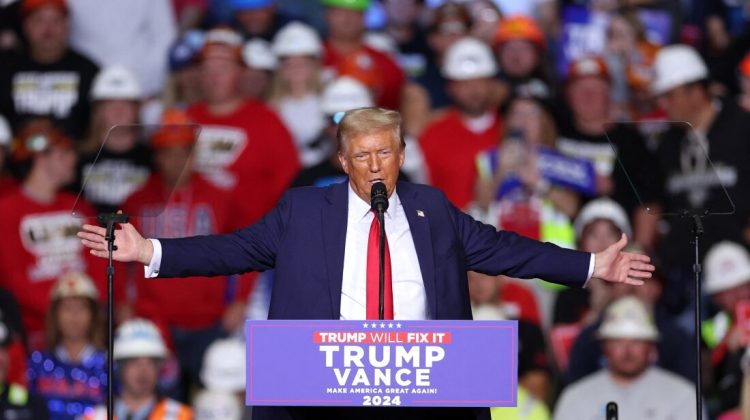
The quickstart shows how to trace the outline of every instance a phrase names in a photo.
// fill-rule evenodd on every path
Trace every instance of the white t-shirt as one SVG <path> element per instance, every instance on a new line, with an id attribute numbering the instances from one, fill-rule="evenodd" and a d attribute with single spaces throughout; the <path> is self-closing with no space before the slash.
<path id="1" fill-rule="evenodd" d="M 303 167 L 309 167 L 318 164 L 328 156 L 331 151 L 331 144 L 312 145 L 320 135 L 325 126 L 324 116 L 320 106 L 320 97 L 311 94 L 299 99 L 293 98 L 285 98 L 278 104 L 278 111 L 282 120 L 291 133 L 298 151 L 299 158 Z"/>
<path id="2" fill-rule="evenodd" d="M 627 386 L 623 386 L 614 382 L 608 370 L 603 369 L 572 384 L 563 392 L 554 412 L 554 420 L 605 420 L 606 406 L 609 402 L 617 402 L 619 418 L 624 419 L 655 420 L 690 420 L 696 418 L 695 390 L 690 382 L 653 365 L 645 371 L 636 381 Z"/>

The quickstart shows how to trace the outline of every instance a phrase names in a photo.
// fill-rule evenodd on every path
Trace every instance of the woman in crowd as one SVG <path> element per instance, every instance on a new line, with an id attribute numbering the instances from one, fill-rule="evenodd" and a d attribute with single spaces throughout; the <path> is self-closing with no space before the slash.
<path id="1" fill-rule="evenodd" d="M 140 85 L 134 74 L 123 66 L 114 66 L 102 70 L 94 80 L 91 95 L 93 103 L 93 111 L 89 136 L 85 143 L 79 171 L 87 201 L 95 207 L 98 212 L 113 212 L 136 190 L 145 182 L 151 171 L 150 149 L 140 140 L 142 130 L 134 126 L 139 123 L 140 100 L 142 93 Z"/>
<path id="2" fill-rule="evenodd" d="M 323 114 L 320 105 L 320 76 L 322 44 L 315 30 L 310 26 L 297 22 L 293 22 L 284 27 L 273 40 L 272 49 L 279 61 L 279 67 L 274 80 L 270 101 L 291 133 L 297 147 L 300 161 L 303 167 L 309 167 L 319 163 L 327 157 L 327 151 L 316 142 L 325 125 Z"/>
<path id="3" fill-rule="evenodd" d="M 99 294 L 91 279 L 85 274 L 72 272 L 60 277 L 51 293 L 51 305 L 47 315 L 47 350 L 32 352 L 29 362 L 29 391 L 45 400 L 51 415 L 51 419 L 76 419 L 89 409 L 104 402 L 106 394 L 106 355 L 103 351 L 103 333 L 101 312 L 98 301 Z"/>

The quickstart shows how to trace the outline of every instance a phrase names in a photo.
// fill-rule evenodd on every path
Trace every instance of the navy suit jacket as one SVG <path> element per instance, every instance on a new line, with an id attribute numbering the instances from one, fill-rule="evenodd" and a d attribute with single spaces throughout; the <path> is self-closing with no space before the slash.
<path id="1" fill-rule="evenodd" d="M 269 312 L 269 319 L 339 319 L 348 210 L 348 183 L 342 183 L 323 188 L 309 187 L 290 189 L 280 200 L 276 207 L 257 223 L 229 234 L 162 240 L 162 257 L 159 277 L 206 276 L 276 269 Z M 399 181 L 396 189 L 406 214 L 416 250 L 425 288 L 429 317 L 435 319 L 472 319 L 466 272 L 472 270 L 493 275 L 503 274 L 519 278 L 539 278 L 580 288 L 587 280 L 590 254 L 561 248 L 549 243 L 541 243 L 510 232 L 501 231 L 476 221 L 453 206 L 439 189 Z M 368 413 L 376 417 L 379 410 L 337 410 L 283 409 L 272 414 L 267 408 L 255 407 L 256 418 L 282 419 L 289 418 L 366 418 Z M 458 410 L 452 418 L 489 418 L 488 410 Z M 432 419 L 437 414 L 445 414 L 445 408 L 435 412 L 426 409 L 423 417 Z M 422 418 L 421 414 L 406 410 L 403 418 Z M 401 417 L 395 410 L 388 409 L 387 418 Z"/>

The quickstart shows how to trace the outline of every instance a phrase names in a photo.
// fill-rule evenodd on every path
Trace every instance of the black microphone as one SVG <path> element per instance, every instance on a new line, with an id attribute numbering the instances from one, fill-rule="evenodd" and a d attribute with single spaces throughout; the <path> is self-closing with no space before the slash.
<path id="1" fill-rule="evenodd" d="M 609 402 L 606 406 L 606 420 L 619 420 L 618 407 L 617 403 L 613 402 Z"/>
<path id="2" fill-rule="evenodd" d="M 380 214 L 384 213 L 387 209 L 389 205 L 386 186 L 383 182 L 378 181 L 372 185 L 371 192 L 371 208 Z"/>

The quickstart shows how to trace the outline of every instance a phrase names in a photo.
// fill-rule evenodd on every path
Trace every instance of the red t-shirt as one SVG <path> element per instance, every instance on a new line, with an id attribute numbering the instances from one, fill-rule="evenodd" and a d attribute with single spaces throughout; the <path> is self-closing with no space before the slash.
<path id="1" fill-rule="evenodd" d="M 52 203 L 39 203 L 27 197 L 19 187 L 13 191 L 0 197 L 0 236 L 4 242 L 0 250 L 0 285 L 10 291 L 18 302 L 22 315 L 23 324 L 29 336 L 30 346 L 35 349 L 42 345 L 46 313 L 49 305 L 51 289 L 60 276 L 70 271 L 82 271 L 90 275 L 99 290 L 100 300 L 104 301 L 106 294 L 106 260 L 91 256 L 84 248 L 76 235 L 84 221 L 71 215 L 76 197 L 67 193 L 58 193 Z M 88 216 L 93 214 L 88 205 L 78 205 L 78 209 Z M 94 220 L 84 220 L 90 224 Z"/>
<path id="2" fill-rule="evenodd" d="M 536 299 L 533 293 L 525 286 L 512 281 L 505 281 L 499 291 L 499 298 L 507 315 L 512 319 L 516 319 L 523 320 L 541 327 L 541 318 Z"/>
<path id="3" fill-rule="evenodd" d="M 190 120 L 202 126 L 195 152 L 195 161 L 196 169 L 203 174 L 206 179 L 219 187 L 232 192 L 232 205 L 239 207 L 241 216 L 232 227 L 241 227 L 255 222 L 273 207 L 296 175 L 300 167 L 297 152 L 290 134 L 275 112 L 261 103 L 247 100 L 231 114 L 219 116 L 211 114 L 205 104 L 201 103 L 190 106 L 187 110 Z"/>
<path id="4" fill-rule="evenodd" d="M 398 64 L 386 54 L 365 45 L 359 50 L 351 54 L 343 55 L 338 52 L 326 41 L 323 61 L 323 65 L 332 77 L 344 74 L 351 76 L 359 80 L 372 89 L 375 103 L 379 106 L 390 109 L 399 110 L 401 101 L 401 93 L 405 80 L 404 74 Z"/>
<path id="5" fill-rule="evenodd" d="M 6 176 L 0 175 L 0 196 L 4 195 L 13 191 L 18 187 L 17 181 L 13 178 Z"/>
<path id="6" fill-rule="evenodd" d="M 427 167 L 431 184 L 443 191 L 454 205 L 460 209 L 464 209 L 473 199 L 477 174 L 475 160 L 479 152 L 499 143 L 502 127 L 501 120 L 495 116 L 493 122 L 484 132 L 476 133 L 469 130 L 466 126 L 457 110 L 451 109 L 444 116 L 430 124 L 424 131 L 420 138 L 420 143 Z"/>
<path id="7" fill-rule="evenodd" d="M 151 214 L 155 217 L 137 217 L 130 220 L 144 237 L 157 238 L 169 238 L 226 233 L 233 229 L 233 220 L 237 217 L 233 213 L 235 207 L 229 197 L 229 192 L 219 189 L 197 175 L 192 176 L 189 182 L 169 195 L 158 175 L 152 175 L 143 187 L 132 195 L 123 206 L 126 213 L 140 215 Z M 135 286 L 135 296 L 134 307 L 137 314 L 169 327 L 178 327 L 191 329 L 208 327 L 219 322 L 228 302 L 238 300 L 246 300 L 255 278 L 255 274 L 227 277 L 192 277 L 173 279 L 144 279 L 142 265 L 129 268 L 130 277 L 129 284 Z"/>

